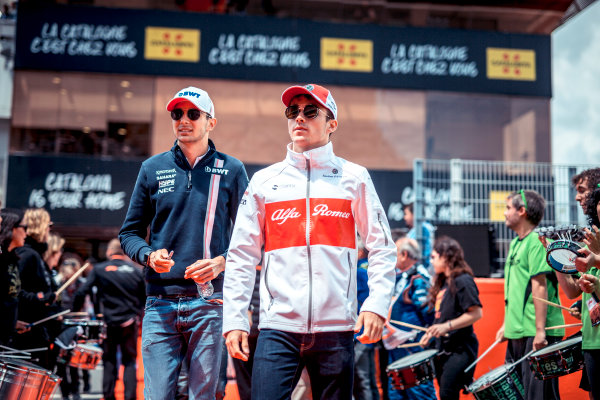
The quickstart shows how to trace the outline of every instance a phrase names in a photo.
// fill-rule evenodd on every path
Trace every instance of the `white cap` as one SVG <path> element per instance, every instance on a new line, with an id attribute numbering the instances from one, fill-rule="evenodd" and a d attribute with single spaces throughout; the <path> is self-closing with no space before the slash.
<path id="1" fill-rule="evenodd" d="M 168 103 L 166 107 L 167 111 L 172 111 L 179 102 L 186 100 L 192 103 L 196 107 L 200 110 L 208 113 L 211 117 L 215 118 L 215 112 L 213 103 L 209 96 L 207 92 L 201 89 L 194 87 L 190 86 L 179 91 Z"/>

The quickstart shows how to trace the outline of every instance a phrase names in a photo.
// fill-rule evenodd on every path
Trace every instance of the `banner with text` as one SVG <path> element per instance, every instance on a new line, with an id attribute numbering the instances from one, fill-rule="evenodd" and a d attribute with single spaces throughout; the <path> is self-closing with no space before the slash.
<path id="1" fill-rule="evenodd" d="M 274 81 L 293 83 L 317 82 L 343 85 L 466 92 L 494 93 L 551 97 L 550 36 L 514 34 L 479 31 L 431 29 L 342 24 L 252 16 L 236 16 L 149 10 L 112 9 L 69 6 L 33 7 L 26 3 L 19 6 L 15 69 L 78 71 Z"/>
<path id="2" fill-rule="evenodd" d="M 43 207 L 49 211 L 55 223 L 65 226 L 87 226 L 120 227 L 124 219 L 141 162 L 137 161 L 107 161 L 90 158 L 39 156 L 9 156 L 7 188 L 7 207 L 22 208 Z"/>

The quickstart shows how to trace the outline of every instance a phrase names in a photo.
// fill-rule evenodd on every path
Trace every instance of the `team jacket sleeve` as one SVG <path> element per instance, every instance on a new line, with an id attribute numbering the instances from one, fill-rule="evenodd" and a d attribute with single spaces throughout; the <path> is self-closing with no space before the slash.
<path id="1" fill-rule="evenodd" d="M 392 240 L 387 218 L 368 172 L 365 170 L 358 189 L 358 194 L 355 206 L 355 219 L 358 231 L 368 251 L 368 277 L 369 295 L 363 304 L 361 311 L 371 311 L 386 319 L 394 286 L 395 276 L 394 270 L 397 257 L 396 247 Z"/>
<path id="2" fill-rule="evenodd" d="M 264 243 L 264 204 L 256 190 L 259 188 L 252 179 L 239 205 L 227 258 L 223 291 L 224 307 L 223 334 L 233 330 L 250 331 L 247 313 L 255 283 L 256 266 L 260 261 L 262 247 Z"/>
<path id="3" fill-rule="evenodd" d="M 145 239 L 147 235 L 147 229 L 154 215 L 150 201 L 148 180 L 145 171 L 144 165 L 142 165 L 136 181 L 125 220 L 119 233 L 119 238 L 124 252 L 133 260 L 143 265 L 142 255 L 146 252 L 153 250 L 148 244 Z"/>

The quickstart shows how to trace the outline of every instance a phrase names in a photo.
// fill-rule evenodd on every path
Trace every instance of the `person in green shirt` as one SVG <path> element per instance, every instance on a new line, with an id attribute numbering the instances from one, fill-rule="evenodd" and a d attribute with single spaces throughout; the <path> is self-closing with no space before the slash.
<path id="1" fill-rule="evenodd" d="M 503 324 L 497 333 L 496 340 L 508 340 L 505 361 L 513 362 L 521 359 L 532 350 L 538 350 L 550 344 L 560 341 L 564 334 L 564 329 L 545 330 L 546 327 L 565 324 L 560 308 L 548 307 L 546 303 L 532 298 L 536 297 L 559 304 L 557 280 L 552 270 L 546 262 L 546 252 L 534 230 L 543 217 L 546 202 L 541 195 L 532 190 L 521 190 L 510 194 L 506 200 L 506 208 L 504 213 L 506 226 L 517 234 L 510 244 L 504 271 L 505 318 Z M 539 380 L 535 378 L 526 359 L 514 366 L 523 384 L 527 400 L 537 399 L 542 400 L 559 399 L 558 378 Z"/>
<path id="2" fill-rule="evenodd" d="M 567 296 L 572 299 L 582 296 L 581 318 L 582 322 L 582 349 L 585 366 L 584 370 L 587 375 L 591 398 L 600 399 L 600 383 L 597 379 L 600 373 L 600 300 L 600 241 L 600 187 L 587 195 L 584 209 L 593 230 L 588 230 L 584 241 L 587 247 L 579 251 L 585 255 L 574 260 L 577 270 L 583 274 L 579 276 L 556 273 L 560 285 Z"/>

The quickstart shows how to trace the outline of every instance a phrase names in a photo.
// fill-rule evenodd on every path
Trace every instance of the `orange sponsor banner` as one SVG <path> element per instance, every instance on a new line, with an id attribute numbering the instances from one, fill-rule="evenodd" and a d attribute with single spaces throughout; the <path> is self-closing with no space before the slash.
<path id="1" fill-rule="evenodd" d="M 346 199 L 317 198 L 310 200 L 310 245 L 327 245 L 339 247 L 355 248 L 355 224 L 351 207 L 351 201 Z M 306 246 L 306 223 L 307 219 L 306 212 L 306 199 L 301 199 L 270 203 L 265 205 L 266 216 L 265 223 L 265 252 L 278 249 L 301 246 Z"/>
<path id="2" fill-rule="evenodd" d="M 535 60 L 536 56 L 535 50 L 498 48 L 491 48 L 486 48 L 487 68 L 487 79 L 494 79 L 532 81 L 536 81 L 536 64 Z"/>
<path id="3" fill-rule="evenodd" d="M 373 41 L 367 40 L 321 37 L 320 62 L 321 69 L 326 70 L 335 70 L 359 72 L 373 72 Z"/>
<path id="4" fill-rule="evenodd" d="M 200 30 L 194 29 L 186 29 L 162 27 L 155 27 L 147 26 L 145 30 L 145 39 L 144 58 L 151 60 L 171 61 L 182 62 L 198 62 L 200 58 Z"/>

